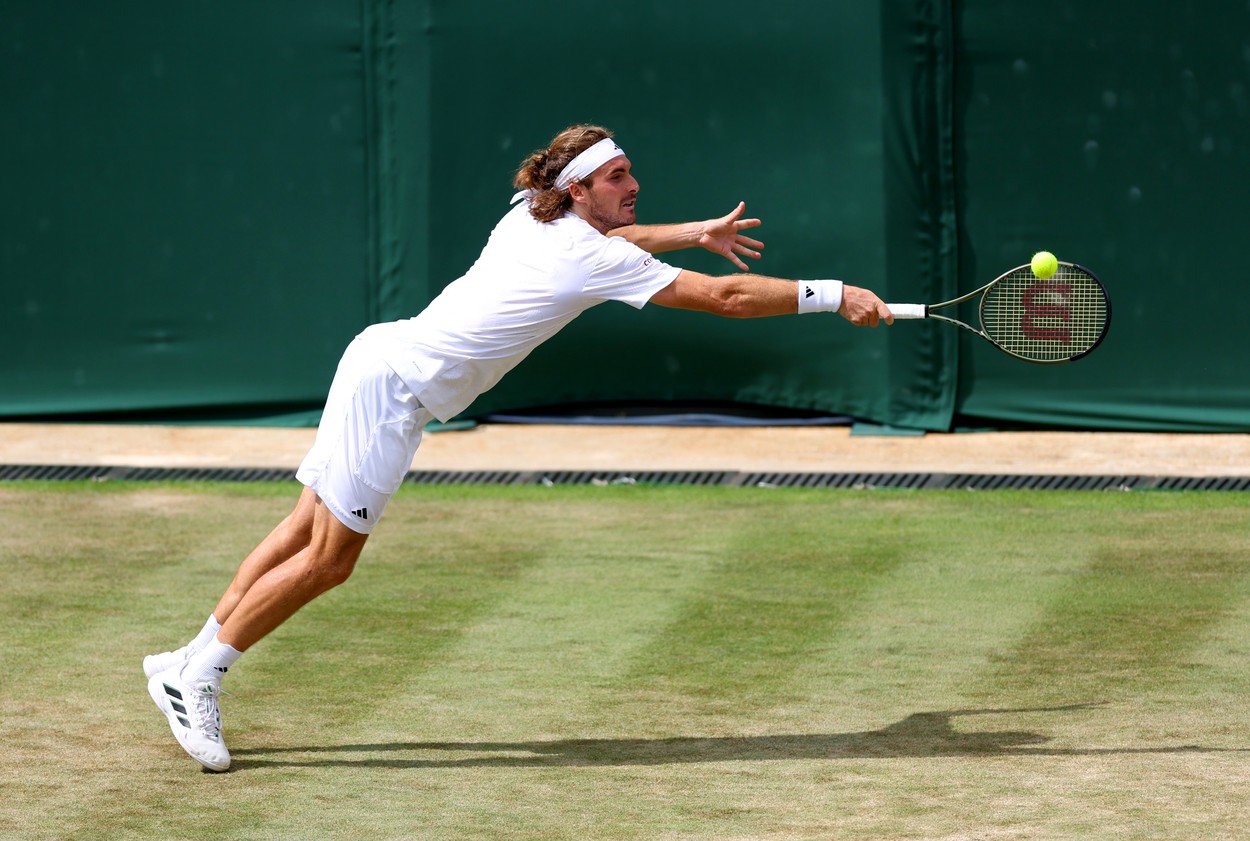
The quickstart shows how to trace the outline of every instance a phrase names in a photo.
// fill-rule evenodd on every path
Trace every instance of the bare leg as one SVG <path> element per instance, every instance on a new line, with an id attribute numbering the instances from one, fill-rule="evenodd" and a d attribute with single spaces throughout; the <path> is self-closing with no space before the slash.
<path id="1" fill-rule="evenodd" d="M 230 611 L 227 617 L 217 617 L 223 626 L 216 636 L 219 641 L 242 652 L 271 632 L 308 602 L 346 580 L 350 575 L 368 537 L 344 526 L 326 507 L 314 492 L 306 490 L 291 517 L 291 535 L 300 535 L 304 516 L 310 516 L 311 526 L 307 543 L 287 559 L 274 561 L 280 554 L 279 548 L 299 543 L 288 536 L 277 536 L 281 526 L 248 557 L 221 602 Z M 264 548 L 272 540 L 272 548 Z"/>
<path id="2" fill-rule="evenodd" d="M 182 748 L 205 767 L 217 771 L 226 770 L 232 761 L 221 735 L 221 717 L 217 702 L 222 674 L 249 648 L 315 597 L 345 581 L 351 573 L 368 537 L 341 524 L 314 492 L 303 492 L 295 510 L 245 559 L 221 603 L 225 619 L 212 642 L 186 660 L 164 666 L 149 676 L 148 690 Z"/>
<path id="3" fill-rule="evenodd" d="M 310 544 L 313 528 L 314 510 L 319 501 L 315 493 L 309 488 L 304 488 L 293 511 L 259 544 L 248 555 L 241 564 L 234 578 L 214 610 L 213 615 L 219 623 L 224 624 L 248 590 L 266 573 L 288 560 Z"/>
<path id="4" fill-rule="evenodd" d="M 313 530 L 314 512 L 319 500 L 312 490 L 305 488 L 291 513 L 271 531 L 269 535 L 249 553 L 238 569 L 234 578 L 216 606 L 210 619 L 191 642 L 182 648 L 145 657 L 143 661 L 144 673 L 150 677 L 205 650 L 247 592 L 259 579 L 271 570 L 288 561 L 311 543 Z"/>

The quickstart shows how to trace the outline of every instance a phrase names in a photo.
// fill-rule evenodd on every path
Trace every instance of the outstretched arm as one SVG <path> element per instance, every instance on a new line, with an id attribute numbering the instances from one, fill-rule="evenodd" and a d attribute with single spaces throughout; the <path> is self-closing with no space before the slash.
<path id="1" fill-rule="evenodd" d="M 799 294 L 805 283 L 753 274 L 733 275 L 719 277 L 683 270 L 672 283 L 655 294 L 649 301 L 662 306 L 703 311 L 726 317 L 744 318 L 794 314 L 799 311 Z M 881 322 L 892 324 L 894 319 L 888 308 L 875 293 L 863 288 L 841 284 L 841 301 L 837 306 L 837 312 L 855 325 L 875 327 Z M 830 284 L 837 282 L 819 281 L 814 283 Z"/>
<path id="2" fill-rule="evenodd" d="M 759 259 L 764 243 L 744 235 L 741 231 L 761 225 L 761 219 L 741 219 L 746 203 L 741 201 L 735 209 L 723 217 L 699 222 L 653 225 L 634 225 L 610 230 L 608 236 L 621 236 L 649 253 L 654 254 L 694 247 L 701 247 L 726 257 L 744 272 L 749 268 L 738 255 Z"/>

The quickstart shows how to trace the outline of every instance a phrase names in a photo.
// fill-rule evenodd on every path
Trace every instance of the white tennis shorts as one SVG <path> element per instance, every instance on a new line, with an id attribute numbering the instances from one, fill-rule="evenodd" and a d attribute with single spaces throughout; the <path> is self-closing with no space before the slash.
<path id="1" fill-rule="evenodd" d="M 421 439 L 423 427 L 433 418 L 395 372 L 359 338 L 347 347 L 337 368 L 313 445 L 297 471 L 297 479 L 318 494 L 332 513 L 347 527 L 359 533 L 370 534 L 392 496 L 405 478 Z"/>

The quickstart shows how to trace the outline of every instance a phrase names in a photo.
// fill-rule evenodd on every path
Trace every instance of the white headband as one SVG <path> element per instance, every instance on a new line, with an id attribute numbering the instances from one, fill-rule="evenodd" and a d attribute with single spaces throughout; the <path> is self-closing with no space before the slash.
<path id="1" fill-rule="evenodd" d="M 565 189 L 573 182 L 586 178 L 605 163 L 624 153 L 612 138 L 605 138 L 588 148 L 578 155 L 560 172 L 554 183 L 556 189 Z"/>
<path id="2" fill-rule="evenodd" d="M 585 150 L 570 161 L 555 179 L 554 185 L 555 189 L 566 189 L 572 182 L 586 178 L 606 162 L 625 154 L 611 138 L 605 138 Z M 510 200 L 513 204 L 522 199 L 532 199 L 538 191 L 531 189 L 518 191 Z"/>

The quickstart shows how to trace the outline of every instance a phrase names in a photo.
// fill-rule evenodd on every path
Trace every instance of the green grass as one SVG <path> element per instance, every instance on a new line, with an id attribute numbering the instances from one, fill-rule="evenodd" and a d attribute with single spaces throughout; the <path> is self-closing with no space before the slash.
<path id="1" fill-rule="evenodd" d="M 141 655 L 181 644 L 200 627 L 241 557 L 294 503 L 295 485 L 0 484 L 0 556 L 8 573 L 0 598 L 0 838 L 671 839 L 1209 839 L 1237 837 L 1250 816 L 1250 676 L 1250 497 L 1235 493 L 925 492 L 662 488 L 405 488 L 395 499 L 350 582 L 309 606 L 241 659 L 226 683 L 225 732 L 236 762 L 230 774 L 205 774 L 179 749 L 145 694 Z"/>

